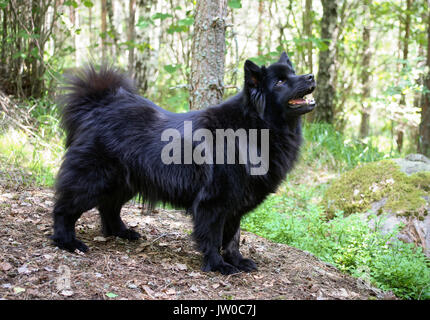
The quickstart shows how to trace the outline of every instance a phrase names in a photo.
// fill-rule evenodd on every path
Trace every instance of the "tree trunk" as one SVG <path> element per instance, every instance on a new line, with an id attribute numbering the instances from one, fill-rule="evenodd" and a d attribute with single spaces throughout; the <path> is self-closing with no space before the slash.
<path id="1" fill-rule="evenodd" d="M 258 15 L 258 20 L 257 39 L 257 55 L 259 56 L 263 54 L 262 48 L 263 30 L 263 20 L 264 4 L 264 0 L 259 0 Z"/>
<path id="2" fill-rule="evenodd" d="M 102 50 L 102 62 L 106 62 L 106 48 L 107 28 L 107 4 L 106 0 L 101 0 L 101 36 L 102 46 L 101 44 Z"/>
<path id="3" fill-rule="evenodd" d="M 128 67 L 128 69 L 129 75 L 133 75 L 134 63 L 134 52 L 135 50 L 133 45 L 130 45 L 134 42 L 135 38 L 135 27 L 136 5 L 136 0 L 129 0 L 129 20 L 128 31 L 127 40 L 129 43 Z"/>
<path id="4" fill-rule="evenodd" d="M 308 41 L 306 44 L 306 55 L 307 57 L 306 66 L 309 71 L 309 73 L 313 73 L 313 60 L 312 53 L 313 45 L 310 39 L 311 37 L 312 39 L 312 24 L 313 20 L 312 5 L 312 0 L 306 0 L 305 5 L 305 11 L 303 17 L 303 31 L 305 36 L 307 37 Z"/>
<path id="5" fill-rule="evenodd" d="M 334 105 L 335 89 L 334 80 L 336 76 L 335 63 L 337 31 L 337 19 L 338 15 L 337 6 L 337 2 L 332 0 L 321 0 L 323 8 L 323 15 L 321 23 L 321 38 L 329 40 L 328 49 L 320 52 L 319 55 L 319 69 L 317 77 L 317 88 L 315 94 L 315 98 L 317 106 L 313 113 L 313 120 L 317 122 L 322 122 L 333 123 L 334 117 Z"/>
<path id="6" fill-rule="evenodd" d="M 424 81 L 424 88 L 422 100 L 421 117 L 421 122 L 419 128 L 419 132 L 418 151 L 426 156 L 430 156 L 430 72 L 429 70 Z M 430 11 L 430 0 L 428 0 L 427 3 L 427 55 L 426 63 L 430 71 Z"/>
<path id="7" fill-rule="evenodd" d="M 149 79 L 154 72 L 154 68 L 151 62 L 152 55 L 152 51 L 150 45 L 150 32 L 148 32 L 148 28 L 138 28 L 135 33 L 135 41 L 137 45 L 134 56 L 134 68 L 132 75 L 141 94 L 145 94 L 147 92 L 148 88 Z M 139 0 L 137 4 L 139 13 L 139 17 L 144 19 L 146 21 L 150 19 L 151 15 L 151 8 L 157 2 L 154 0 Z"/>
<path id="8" fill-rule="evenodd" d="M 118 34 L 115 27 L 114 20 L 114 12 L 113 1 L 111 0 L 106 0 L 106 5 L 107 15 L 109 19 L 109 28 L 111 36 L 113 39 L 113 45 L 111 45 L 111 56 L 113 57 L 117 57 L 119 50 L 118 41 Z"/>
<path id="9" fill-rule="evenodd" d="M 224 75 L 225 51 L 225 35 L 227 8 L 227 0 L 199 0 L 196 5 L 196 9 L 194 24 L 194 30 L 192 44 L 192 57 L 190 81 L 190 110 L 201 109 L 218 103 L 222 101 L 224 90 L 224 85 L 223 81 Z"/>
<path id="10" fill-rule="evenodd" d="M 369 7 L 371 0 L 365 2 L 365 7 L 363 29 L 363 52 L 362 59 L 361 82 L 362 87 L 361 98 L 361 119 L 359 135 L 362 139 L 367 137 L 369 135 L 370 121 L 370 117 L 371 105 L 368 101 L 370 94 L 371 83 L 370 82 L 370 70 L 369 72 L 371 57 L 372 55 L 370 47 L 370 40 L 371 24 Z"/>
<path id="11" fill-rule="evenodd" d="M 403 62 L 402 72 L 400 74 L 401 77 L 404 72 L 404 70 L 407 66 L 406 60 L 408 59 L 409 46 L 410 30 L 410 26 L 411 16 L 410 11 L 412 3 L 412 0 L 407 0 L 407 4 L 405 22 L 405 33 L 403 39 L 404 40 L 399 42 L 402 43 L 403 51 L 403 58 L 402 56 Z M 399 153 L 403 150 L 404 132 L 405 128 L 403 123 L 397 126 L 397 135 L 396 139 L 397 147 Z M 399 104 L 401 109 L 403 109 L 405 104 L 405 96 L 402 92 Z"/>

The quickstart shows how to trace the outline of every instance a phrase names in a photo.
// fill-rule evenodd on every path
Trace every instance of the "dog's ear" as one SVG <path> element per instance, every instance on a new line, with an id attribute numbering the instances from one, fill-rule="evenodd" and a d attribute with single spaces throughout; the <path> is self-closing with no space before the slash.
<path id="1" fill-rule="evenodd" d="M 295 71 L 291 61 L 285 51 L 281 54 L 279 61 L 278 59 L 278 63 L 286 64 L 287 65 L 291 68 L 294 73 Z"/>
<path id="2" fill-rule="evenodd" d="M 245 83 L 247 87 L 254 88 L 259 87 L 263 79 L 263 73 L 261 68 L 256 65 L 256 64 L 249 60 L 246 60 L 244 67 L 245 79 Z"/>
<path id="3" fill-rule="evenodd" d="M 257 112 L 262 119 L 264 115 L 266 101 L 265 100 L 265 96 L 263 93 L 262 83 L 266 72 L 265 66 L 259 67 L 256 64 L 249 60 L 246 60 L 244 69 L 245 73 L 245 86 L 247 89 L 249 99 Z"/>
<path id="4" fill-rule="evenodd" d="M 278 63 L 289 64 L 291 65 L 291 62 L 288 56 L 285 51 L 283 52 L 282 53 L 278 62 Z"/>

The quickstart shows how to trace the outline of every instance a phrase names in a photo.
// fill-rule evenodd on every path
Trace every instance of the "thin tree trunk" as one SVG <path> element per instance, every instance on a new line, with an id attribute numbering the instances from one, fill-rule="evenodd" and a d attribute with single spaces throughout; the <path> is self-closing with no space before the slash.
<path id="1" fill-rule="evenodd" d="M 116 57 L 119 51 L 118 42 L 119 42 L 118 38 L 118 34 L 115 27 L 114 20 L 114 12 L 113 1 L 111 0 L 107 0 L 106 2 L 106 6 L 107 14 L 109 21 L 109 29 L 113 39 L 113 45 L 111 45 L 111 53 L 112 57 Z"/>
<path id="2" fill-rule="evenodd" d="M 325 39 L 329 39 L 328 50 L 320 51 L 319 56 L 319 69 L 317 77 L 317 83 L 318 83 L 315 95 L 317 106 L 313 113 L 312 121 L 321 122 L 333 123 L 334 117 L 334 108 L 335 86 L 334 82 L 336 77 L 335 62 L 336 53 L 337 25 L 337 21 L 338 13 L 337 2 L 332 0 L 321 0 L 323 8 L 323 15 L 321 23 L 321 38 Z"/>
<path id="3" fill-rule="evenodd" d="M 225 51 L 225 35 L 227 8 L 227 0 L 199 0 L 196 5 L 196 9 L 192 45 L 192 57 L 190 83 L 190 109 L 201 109 L 218 103 L 222 101 L 224 90 L 224 85 L 223 81 L 224 75 Z"/>
<path id="4" fill-rule="evenodd" d="M 107 48 L 106 48 L 107 28 L 107 4 L 106 0 L 101 0 L 101 28 L 102 54 L 102 61 L 105 62 L 106 60 L 106 53 Z"/>
<path id="5" fill-rule="evenodd" d="M 306 44 L 306 53 L 307 59 L 306 64 L 308 69 L 310 73 L 313 73 L 313 59 L 312 55 L 313 45 L 311 41 L 310 42 L 310 38 L 312 38 L 312 19 L 313 21 L 312 14 L 312 0 L 306 0 L 305 5 L 305 11 L 303 17 L 303 21 L 304 35 L 307 37 L 308 41 Z"/>
<path id="6" fill-rule="evenodd" d="M 129 75 L 132 75 L 134 71 L 134 52 L 135 50 L 133 45 L 130 45 L 134 42 L 135 38 L 135 27 L 136 5 L 136 0 L 129 0 L 129 18 L 128 33 L 127 40 L 129 43 L 128 67 Z"/>
<path id="7" fill-rule="evenodd" d="M 399 42 L 402 43 L 403 49 L 403 54 L 402 58 L 404 62 L 403 61 L 403 65 L 401 75 L 407 66 L 407 62 L 409 49 L 410 27 L 411 18 L 410 11 L 412 3 L 412 0 L 407 0 L 407 6 L 406 11 L 407 9 L 405 20 L 405 33 L 403 39 L 404 40 Z M 399 153 L 403 150 L 404 135 L 404 131 L 405 129 L 403 124 L 400 124 L 398 127 L 396 139 L 397 147 Z M 401 109 L 405 107 L 405 96 L 402 92 L 399 104 Z"/>
<path id="8" fill-rule="evenodd" d="M 419 128 L 419 132 L 418 151 L 426 156 L 430 156 L 430 0 L 427 0 L 427 54 L 426 63 L 429 70 L 424 81 L 424 89 L 422 100 L 421 116 L 421 120 Z"/>
<path id="9" fill-rule="evenodd" d="M 93 42 L 93 36 L 92 17 L 92 6 L 88 7 L 88 23 L 89 37 L 89 41 L 90 47 L 92 46 Z"/>
<path id="10" fill-rule="evenodd" d="M 8 6 L 5 6 L 2 11 L 3 11 L 3 16 L 2 35 L 2 45 L 0 49 L 1 51 L 1 56 L 0 60 L 2 64 L 5 68 L 5 72 L 7 67 L 6 64 L 6 43 L 8 35 Z"/>
<path id="11" fill-rule="evenodd" d="M 365 138 L 369 135 L 370 123 L 370 119 L 371 105 L 368 101 L 370 94 L 371 83 L 370 82 L 370 70 L 369 72 L 371 57 L 372 55 L 370 45 L 370 40 L 371 24 L 369 6 L 371 4 L 371 0 L 367 0 L 365 4 L 364 20 L 363 27 L 363 48 L 361 78 L 362 91 L 361 94 L 361 118 L 360 129 L 359 134 L 360 138 Z"/>
<path id="12" fill-rule="evenodd" d="M 257 39 L 257 55 L 259 56 L 263 54 L 262 49 L 263 29 L 263 20 L 264 4 L 264 0 L 259 0 L 258 16 L 258 20 Z"/>

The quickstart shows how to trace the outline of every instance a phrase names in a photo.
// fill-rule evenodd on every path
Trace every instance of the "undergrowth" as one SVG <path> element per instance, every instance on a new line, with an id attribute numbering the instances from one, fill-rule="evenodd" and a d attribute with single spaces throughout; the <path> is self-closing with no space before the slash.
<path id="1" fill-rule="evenodd" d="M 301 157 L 303 164 L 290 175 L 277 193 L 268 197 L 266 201 L 242 220 L 241 227 L 273 241 L 287 244 L 310 252 L 321 259 L 352 275 L 369 281 L 374 285 L 384 290 L 391 290 L 396 296 L 406 299 L 430 299 L 430 262 L 421 249 L 394 239 L 398 229 L 389 234 L 383 235 L 378 228 L 378 223 L 373 229 L 362 216 L 356 213 L 345 215 L 339 211 L 335 213 L 333 219 L 327 220 L 327 214 L 315 199 L 321 198 L 327 188 L 327 184 L 319 184 L 303 183 L 303 167 L 308 168 L 320 173 L 324 170 L 335 171 L 343 171 L 353 168 L 359 164 L 389 158 L 372 145 L 346 139 L 329 125 L 323 124 L 305 125 L 304 134 L 306 140 Z M 368 217 L 381 221 L 385 217 Z"/>
<path id="2" fill-rule="evenodd" d="M 7 117 L 4 118 L 5 125 L 0 128 L 0 160 L 1 170 L 10 183 L 25 185 L 52 186 L 64 151 L 63 144 L 62 132 L 59 125 L 57 106 L 48 100 L 31 100 L 23 101 L 19 107 L 25 111 L 21 113 L 27 115 L 31 122 L 29 123 L 15 119 L 13 123 L 9 122 Z"/>

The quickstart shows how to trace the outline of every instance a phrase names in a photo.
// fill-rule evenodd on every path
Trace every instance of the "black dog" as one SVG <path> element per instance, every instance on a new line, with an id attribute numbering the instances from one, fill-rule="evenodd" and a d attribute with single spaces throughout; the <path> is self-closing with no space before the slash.
<path id="1" fill-rule="evenodd" d="M 283 53 L 279 61 L 267 67 L 259 67 L 248 60 L 245 64 L 245 82 L 243 91 L 219 105 L 202 110 L 179 114 L 169 112 L 137 94 L 132 82 L 115 70 L 105 67 L 97 72 L 90 66 L 80 74 L 69 79 L 68 94 L 64 96 L 62 123 L 67 133 L 67 151 L 57 178 L 53 241 L 61 249 L 87 251 L 87 246 L 75 237 L 75 224 L 82 213 L 94 207 L 99 208 L 104 236 L 112 235 L 131 240 L 139 239 L 139 234 L 127 228 L 120 217 L 121 207 L 137 194 L 145 201 L 152 205 L 160 201 L 184 208 L 192 214 L 194 223 L 193 236 L 204 256 L 203 271 L 219 271 L 224 274 L 256 270 L 256 265 L 252 260 L 243 258 L 239 251 L 240 223 L 241 217 L 261 203 L 269 193 L 275 192 L 297 158 L 302 138 L 300 116 L 314 109 L 316 103 L 302 98 L 316 89 L 313 74 L 297 76 L 287 55 Z M 217 129 L 255 129 L 269 132 L 267 172 L 259 175 L 250 175 L 251 162 L 228 164 L 216 161 L 199 164 L 179 163 L 164 164 L 160 157 L 167 142 L 160 137 L 166 129 L 172 128 L 180 131 L 180 142 L 185 143 L 185 121 L 192 123 L 193 132 L 203 128 L 215 134 Z M 261 137 L 255 146 L 261 154 Z M 182 144 L 181 155 L 186 151 Z"/>

